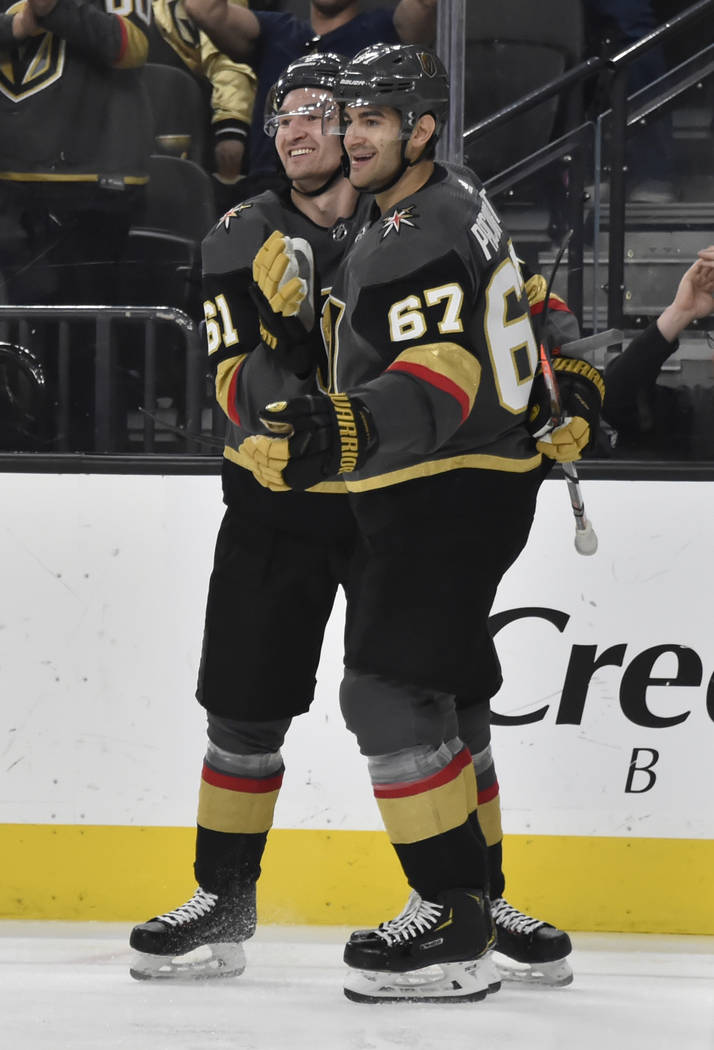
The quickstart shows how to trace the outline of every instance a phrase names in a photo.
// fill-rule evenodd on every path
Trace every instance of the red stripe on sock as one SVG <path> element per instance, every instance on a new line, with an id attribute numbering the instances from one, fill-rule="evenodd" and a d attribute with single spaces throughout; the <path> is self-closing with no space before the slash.
<path id="1" fill-rule="evenodd" d="M 472 761 L 469 751 L 464 747 L 444 769 L 423 779 L 413 782 L 404 782 L 386 785 L 374 785 L 374 794 L 376 798 L 389 798 L 406 797 L 426 792 L 454 780 Z"/>
<path id="2" fill-rule="evenodd" d="M 478 804 L 481 805 L 491 801 L 499 794 L 499 785 L 496 780 L 492 785 L 482 791 L 478 791 Z"/>
<path id="3" fill-rule="evenodd" d="M 204 763 L 202 773 L 202 779 L 207 783 L 213 786 L 228 790 L 253 794 L 268 793 L 279 790 L 282 784 L 283 776 L 282 772 L 270 778 L 259 779 L 239 777 L 221 773 L 213 769 Z"/>

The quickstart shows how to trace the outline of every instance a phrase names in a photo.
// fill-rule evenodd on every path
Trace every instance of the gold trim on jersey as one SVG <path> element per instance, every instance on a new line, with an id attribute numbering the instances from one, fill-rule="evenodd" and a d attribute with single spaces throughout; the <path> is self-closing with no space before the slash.
<path id="1" fill-rule="evenodd" d="M 233 357 L 227 358 L 219 363 L 216 371 L 215 386 L 216 400 L 229 419 L 233 418 L 228 410 L 228 401 L 231 384 L 236 373 L 247 356 L 247 352 Z"/>
<path id="2" fill-rule="evenodd" d="M 387 371 L 393 370 L 399 371 L 400 367 L 414 365 L 420 368 L 424 368 L 446 380 L 464 394 L 468 406 L 467 410 L 462 412 L 462 418 L 466 418 L 471 411 L 479 388 L 482 370 L 479 361 L 467 350 L 457 343 L 445 342 L 411 347 L 402 351 L 388 367 Z M 423 381 L 430 382 L 426 376 Z"/>
<path id="3" fill-rule="evenodd" d="M 345 495 L 347 491 L 346 483 L 340 479 L 335 481 L 321 482 L 305 491 L 309 491 L 307 492 L 340 495 Z M 240 449 L 236 449 L 229 445 L 226 445 L 223 452 L 224 458 L 254 474 L 251 468 L 250 461 Z"/>
<path id="4" fill-rule="evenodd" d="M 99 174 L 58 174 L 42 172 L 0 172 L 0 180 L 16 182 L 31 182 L 76 183 L 97 182 L 100 178 Z M 130 176 L 122 175 L 122 181 L 129 185 L 142 185 L 149 183 L 149 176 Z"/>
<path id="5" fill-rule="evenodd" d="M 442 459 L 423 462 L 407 467 L 366 478 L 346 481 L 347 491 L 356 493 L 386 487 L 410 480 L 427 477 L 458 469 L 476 469 L 495 470 L 514 473 L 526 473 L 539 467 L 543 459 L 540 453 L 525 459 L 518 459 L 480 453 L 465 453 Z"/>

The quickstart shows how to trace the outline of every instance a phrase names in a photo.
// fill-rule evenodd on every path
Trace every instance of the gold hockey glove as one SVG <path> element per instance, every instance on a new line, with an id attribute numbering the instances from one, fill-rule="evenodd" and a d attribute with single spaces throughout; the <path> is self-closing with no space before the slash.
<path id="1" fill-rule="evenodd" d="M 539 368 L 534 379 L 528 407 L 528 430 L 536 440 L 536 447 L 546 458 L 561 462 L 571 462 L 580 458 L 595 443 L 605 387 L 603 379 L 598 369 L 581 359 L 560 356 L 553 358 L 552 364 L 558 386 L 563 418 L 559 425 L 554 425 L 551 415 L 551 402 L 542 372 Z"/>
<path id="2" fill-rule="evenodd" d="M 257 253 L 253 262 L 253 282 L 248 289 L 258 314 L 262 341 L 272 352 L 281 367 L 301 377 L 307 376 L 317 365 L 321 356 L 322 346 L 320 334 L 314 325 L 315 315 L 313 303 L 314 268 L 312 250 L 308 242 L 300 238 L 290 238 L 275 230 Z"/>
<path id="3" fill-rule="evenodd" d="M 254 475 L 265 486 L 276 491 L 305 490 L 321 482 L 358 469 L 377 446 L 377 437 L 371 414 L 360 399 L 346 394 L 308 395 L 266 405 L 261 414 L 262 423 L 277 437 L 254 435 L 242 443 L 241 450 L 250 460 Z"/>

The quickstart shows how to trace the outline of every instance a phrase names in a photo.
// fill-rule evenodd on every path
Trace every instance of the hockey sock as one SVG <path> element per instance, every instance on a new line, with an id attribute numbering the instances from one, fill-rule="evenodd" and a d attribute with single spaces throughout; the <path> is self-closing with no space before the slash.
<path id="1" fill-rule="evenodd" d="M 407 749 L 392 755 L 371 756 L 368 763 L 374 791 L 384 824 L 410 885 L 428 900 L 443 889 L 467 886 L 485 887 L 487 883 L 486 857 L 482 839 L 475 833 L 468 816 L 476 805 L 476 786 L 470 754 L 464 746 L 455 756 L 443 743 L 438 750 L 425 746 Z"/>

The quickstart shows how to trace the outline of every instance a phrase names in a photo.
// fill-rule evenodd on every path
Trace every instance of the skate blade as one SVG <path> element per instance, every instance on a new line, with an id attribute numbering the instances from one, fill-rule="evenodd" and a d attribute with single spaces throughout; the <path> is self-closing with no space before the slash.
<path id="1" fill-rule="evenodd" d="M 573 972 L 569 962 L 565 959 L 558 960 L 551 962 L 526 964 L 517 962 L 500 953 L 495 952 L 493 960 L 497 971 L 504 982 L 526 985 L 549 987 L 565 987 L 573 983 Z"/>
<path id="2" fill-rule="evenodd" d="M 205 946 L 180 956 L 163 956 L 133 951 L 129 974 L 136 980 L 170 980 L 176 982 L 191 982 L 236 977 L 243 973 L 246 965 L 245 954 L 241 943 L 218 943 Z"/>
<path id="3" fill-rule="evenodd" d="M 446 1003 L 473 1002 L 485 999 L 489 991 L 489 975 L 481 966 L 482 960 L 465 963 L 445 963 L 403 973 L 356 970 L 349 972 L 344 983 L 344 994 L 350 1001 L 375 1004 L 390 1002 L 427 1002 Z"/>
<path id="4" fill-rule="evenodd" d="M 488 950 L 487 954 L 472 963 L 463 964 L 469 972 L 474 967 L 478 968 L 479 979 L 487 981 L 488 991 L 489 994 L 494 994 L 500 990 L 502 982 L 500 971 L 493 957 L 493 952 Z"/>

